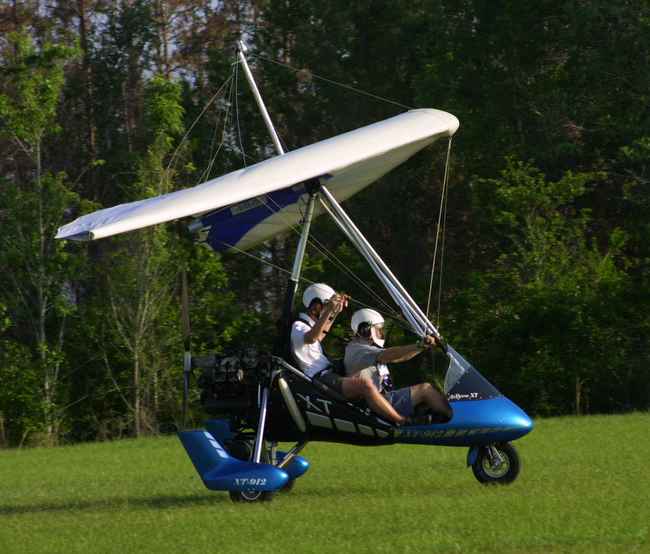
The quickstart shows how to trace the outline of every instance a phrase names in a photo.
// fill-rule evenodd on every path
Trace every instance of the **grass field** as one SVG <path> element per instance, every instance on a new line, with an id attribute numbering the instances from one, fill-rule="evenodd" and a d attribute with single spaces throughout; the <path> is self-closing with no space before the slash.
<path id="1" fill-rule="evenodd" d="M 179 442 L 173 437 L 125 441 L 47 449 L 0 451 L 0 553 L 159 553 L 374 552 L 537 552 L 650 552 L 650 474 L 650 413 L 622 416 L 548 419 L 537 421 L 535 432 L 516 443 L 524 465 L 518 480 L 508 487 L 486 487 L 479 484 L 465 464 L 466 449 L 414 446 L 364 448 L 312 443 L 302 452 L 314 465 L 290 493 L 278 496 L 269 504 L 233 505 L 226 494 L 205 490 Z"/>

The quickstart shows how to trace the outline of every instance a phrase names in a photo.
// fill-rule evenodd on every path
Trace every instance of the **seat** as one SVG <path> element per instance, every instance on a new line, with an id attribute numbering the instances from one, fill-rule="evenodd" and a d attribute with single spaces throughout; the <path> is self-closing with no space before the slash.
<path id="1" fill-rule="evenodd" d="M 331 387 L 317 375 L 312 378 L 312 383 L 319 391 L 321 393 L 339 402 L 345 403 L 349 402 L 343 395 Z M 325 371 L 330 371 L 329 369 Z"/>

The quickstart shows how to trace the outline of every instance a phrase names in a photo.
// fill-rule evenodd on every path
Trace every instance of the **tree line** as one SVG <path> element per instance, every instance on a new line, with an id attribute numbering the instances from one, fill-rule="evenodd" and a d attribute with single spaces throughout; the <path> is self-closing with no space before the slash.
<path id="1" fill-rule="evenodd" d="M 250 47 L 250 62 L 283 143 L 290 150 L 402 112 L 407 107 L 435 107 L 456 114 L 462 125 L 453 142 L 444 242 L 439 244 L 432 296 L 430 289 L 446 144 L 429 148 L 345 204 L 347 211 L 423 307 L 431 296 L 431 311 L 444 336 L 506 394 L 534 415 L 629 411 L 650 405 L 650 354 L 648 350 L 650 123 L 650 7 L 641 0 L 620 2 L 473 0 L 357 1 L 207 0 L 0 0 L 0 446 L 105 439 L 170 431 L 179 426 L 183 339 L 180 308 L 184 274 L 189 282 L 193 352 L 223 351 L 253 342 L 264 348 L 272 346 L 297 237 L 292 233 L 274 239 L 245 255 L 211 253 L 175 223 L 86 244 L 53 240 L 58 227 L 87 212 L 181 189 L 268 157 L 273 147 L 235 60 L 235 43 L 242 38 Z M 377 281 L 331 223 L 318 219 L 313 228 L 320 248 L 309 248 L 304 275 L 310 281 L 326 281 L 364 304 L 377 305 L 367 286 L 382 294 Z M 443 372 L 443 360 L 433 356 L 395 376 L 400 383 Z M 328 345 L 336 353 L 349 332 L 344 319 Z M 413 339 L 398 325 L 390 325 L 389 340 L 395 344 Z"/>

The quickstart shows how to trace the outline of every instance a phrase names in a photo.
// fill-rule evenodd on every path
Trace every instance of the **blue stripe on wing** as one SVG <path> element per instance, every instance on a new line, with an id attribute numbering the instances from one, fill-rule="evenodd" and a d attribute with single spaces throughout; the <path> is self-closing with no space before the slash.
<path id="1" fill-rule="evenodd" d="M 305 191 L 304 185 L 297 185 L 273 192 L 261 197 L 250 199 L 204 216 L 201 220 L 203 227 L 209 229 L 206 241 L 216 252 L 223 252 L 233 246 L 237 246 L 240 240 L 258 225 L 282 209 L 298 202 Z"/>

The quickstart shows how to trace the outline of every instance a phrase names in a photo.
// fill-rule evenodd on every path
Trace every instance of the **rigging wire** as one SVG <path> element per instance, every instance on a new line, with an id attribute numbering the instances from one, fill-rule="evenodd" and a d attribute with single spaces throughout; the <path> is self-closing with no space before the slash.
<path id="1" fill-rule="evenodd" d="M 227 130 L 229 123 L 232 118 L 231 112 L 233 104 L 234 78 L 235 69 L 233 68 L 230 79 L 230 87 L 228 93 L 228 100 L 226 106 L 226 111 L 223 120 L 223 124 L 221 136 L 221 141 L 215 153 L 211 157 L 207 167 L 200 177 L 200 182 L 204 182 L 209 178 L 217 158 L 226 141 Z M 218 128 L 216 125 L 215 130 L 215 135 L 216 135 Z M 214 139 L 210 148 L 213 149 L 214 143 Z M 224 100 L 226 97 L 224 94 Z"/>
<path id="2" fill-rule="evenodd" d="M 239 94 L 238 81 L 238 75 L 239 61 L 236 62 L 234 71 L 235 77 L 235 111 L 236 115 L 237 129 L 239 141 L 239 145 L 243 163 L 245 168 L 247 166 L 246 155 L 244 151 L 239 115 L 238 98 Z"/>
<path id="3" fill-rule="evenodd" d="M 348 267 L 332 252 L 312 234 L 308 238 L 308 243 L 318 251 L 324 258 L 330 262 L 337 268 L 348 274 L 356 282 L 360 285 L 376 300 L 380 302 L 383 306 L 397 316 L 398 312 L 391 306 L 387 302 Z M 285 219 L 285 223 L 290 227 L 293 232 L 300 236 L 301 232 L 297 226 Z M 278 208 L 278 211 L 273 211 L 267 204 L 267 208 L 273 213 L 280 213 L 282 209 L 269 195 L 266 195 L 270 201 Z"/>
<path id="4" fill-rule="evenodd" d="M 367 96 L 380 101 L 399 106 L 408 110 L 418 109 L 415 107 L 403 104 L 397 101 L 380 96 L 357 88 L 316 74 L 310 71 L 310 75 L 320 80 L 339 87 L 350 90 L 356 93 Z M 303 70 L 300 68 L 296 68 L 290 65 L 267 57 L 260 54 L 251 53 L 251 56 L 270 63 L 287 68 L 297 73 Z"/>
<path id="5" fill-rule="evenodd" d="M 311 244 L 316 248 L 328 259 L 333 262 L 335 266 L 344 270 L 355 282 L 363 287 L 372 297 L 383 305 L 385 309 L 389 310 L 397 316 L 400 314 L 391 306 L 362 279 L 358 276 L 349 268 L 330 250 L 323 244 L 321 243 L 314 236 L 314 242 Z M 320 246 L 325 252 L 320 251 L 319 246 Z M 328 257 L 328 253 L 331 258 Z"/>
<path id="6" fill-rule="evenodd" d="M 291 275 L 291 271 L 268 260 L 260 256 L 253 254 L 225 241 L 220 241 L 226 246 L 234 251 L 275 269 L 280 272 Z M 411 331 L 411 329 L 406 323 L 401 315 L 402 314 L 393 315 L 396 313 L 394 309 L 389 313 L 378 310 L 354 297 L 350 296 L 349 298 L 351 302 L 365 308 L 373 308 L 387 318 L 393 321 L 405 330 Z M 315 284 L 315 282 L 300 275 L 299 281 L 310 284 Z"/>
<path id="7" fill-rule="evenodd" d="M 437 306 L 436 327 L 440 328 L 440 323 L 441 305 L 444 269 L 446 234 L 447 205 L 448 201 L 448 190 L 445 199 L 444 208 L 443 223 L 442 240 L 440 262 L 439 280 L 438 289 L 438 301 Z"/>
<path id="8" fill-rule="evenodd" d="M 232 78 L 232 74 L 221 86 L 213 96 L 212 96 L 192 123 L 190 127 L 184 135 L 172 155 L 168 163 L 165 171 L 168 172 L 176 160 L 178 153 L 187 140 L 190 134 L 211 105 L 218 99 L 222 92 L 229 83 Z"/>
<path id="9" fill-rule="evenodd" d="M 449 137 L 444 174 L 441 195 L 438 217 L 436 234 L 430 279 L 427 304 L 425 313 L 430 320 L 430 308 L 433 285 L 433 280 L 435 272 L 435 268 L 438 252 L 438 247 L 441 235 L 442 234 L 444 245 L 444 233 L 443 210 L 446 219 L 446 201 L 448 194 L 448 181 L 450 158 L 452 142 L 452 137 Z M 441 290 L 439 288 L 438 305 L 438 322 L 439 324 Z M 440 272 L 442 272 L 442 259 Z M 440 287 L 442 282 L 440 279 Z M 439 278 L 442 279 L 442 274 Z M 441 255 L 442 258 L 442 250 Z"/>
<path id="10" fill-rule="evenodd" d="M 387 302 L 348 267 L 332 252 L 312 234 L 308 238 L 308 243 L 336 267 L 349 275 L 353 280 L 364 288 L 378 301 L 387 309 L 398 316 L 398 312 L 391 306 Z M 298 226 L 294 224 L 282 213 L 283 207 L 278 204 L 269 193 L 263 196 L 267 201 L 262 204 L 273 214 L 278 214 L 284 222 L 296 235 L 301 236 L 301 231 Z M 239 62 L 234 64 L 234 86 L 235 108 L 237 127 L 237 132 L 244 165 L 246 165 L 246 156 L 244 152 L 241 129 L 239 124 L 238 95 L 238 70 Z M 274 205 L 277 210 L 272 209 L 269 204 Z M 301 214 L 303 213 L 298 204 L 298 209 Z"/>
<path id="11" fill-rule="evenodd" d="M 226 141 L 227 130 L 229 123 L 234 127 L 231 110 L 233 105 L 235 114 L 239 147 L 245 167 L 248 156 L 244 151 L 239 117 L 238 96 L 238 67 L 240 62 L 237 60 L 233 65 L 233 69 L 230 76 L 205 106 L 179 144 L 168 165 L 168 169 L 174 160 L 180 148 L 187 139 L 190 133 L 211 104 L 216 100 L 225 87 L 229 85 L 228 100 L 224 117 L 221 141 L 215 154 L 211 158 L 207 168 L 201 176 L 202 180 L 209 175 L 216 159 Z M 308 243 L 336 267 L 349 275 L 355 282 L 361 286 L 390 313 L 389 318 L 399 322 L 402 327 L 407 328 L 402 316 L 356 274 L 328 248 L 315 237 L 308 237 Z M 311 73 L 314 78 L 374 99 L 408 109 L 415 108 L 324 77 Z M 262 203 L 274 214 L 278 213 L 291 230 L 299 236 L 301 232 L 296 225 L 288 221 L 282 213 L 282 208 L 268 193 L 263 196 L 278 209 L 274 211 L 266 202 Z M 268 265 L 282 272 L 291 274 L 291 272 L 264 259 L 253 255 L 233 245 L 223 243 L 233 250 L 239 252 Z M 258 54 L 252 55 L 258 59 L 284 67 L 296 72 L 301 70 L 286 64 Z M 450 138 L 444 177 L 443 194 L 446 190 L 447 174 L 451 144 Z M 440 215 L 439 213 L 438 230 L 432 272 L 432 280 L 435 265 L 440 227 Z M 218 126 L 216 126 L 211 150 L 213 151 Z M 369 306 L 356 299 L 350 299 L 354 302 L 365 307 Z M 428 313 L 431 294 L 431 283 L 427 308 Z M 300 280 L 311 283 L 308 279 L 300 276 Z M 438 304 L 438 318 L 440 309 L 440 294 Z M 442 274 L 439 281 L 442 287 Z M 444 249 L 444 231 L 443 233 L 443 251 Z M 446 217 L 446 202 L 445 204 L 445 219 Z"/>

